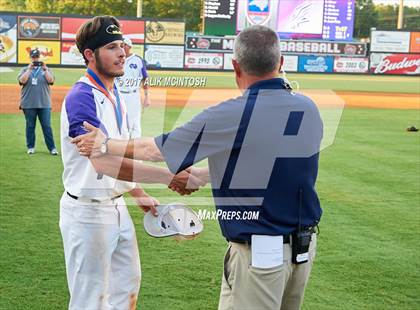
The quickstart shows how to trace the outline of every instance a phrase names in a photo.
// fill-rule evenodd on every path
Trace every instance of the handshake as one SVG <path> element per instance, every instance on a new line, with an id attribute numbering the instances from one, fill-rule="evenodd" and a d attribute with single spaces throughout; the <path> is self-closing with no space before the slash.
<path id="1" fill-rule="evenodd" d="M 207 168 L 188 168 L 182 171 L 175 175 L 173 177 L 168 187 L 173 191 L 177 192 L 181 195 L 189 195 L 197 190 L 201 187 L 206 185 L 209 181 L 209 176 Z"/>
<path id="2" fill-rule="evenodd" d="M 137 160 L 153 161 L 154 162 L 165 161 L 153 138 L 143 138 L 128 140 L 120 140 L 110 139 L 106 137 L 102 130 L 84 121 L 83 128 L 87 133 L 79 135 L 71 140 L 71 143 L 75 145 L 80 155 L 88 157 L 98 173 L 104 174 L 114 178 L 126 181 L 132 181 L 140 183 L 162 183 L 167 185 L 172 190 L 177 192 L 181 195 L 189 195 L 198 190 L 201 186 L 205 186 L 209 181 L 209 173 L 208 168 L 198 168 L 190 167 L 174 175 L 168 169 L 146 165 Z"/>

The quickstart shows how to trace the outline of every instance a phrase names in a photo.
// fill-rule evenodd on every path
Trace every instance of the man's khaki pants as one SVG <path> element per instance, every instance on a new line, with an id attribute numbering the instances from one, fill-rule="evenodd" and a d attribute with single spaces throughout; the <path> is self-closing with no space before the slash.
<path id="1" fill-rule="evenodd" d="M 219 310 L 299 310 L 303 300 L 305 287 L 308 281 L 316 250 L 316 234 L 313 234 L 309 252 L 309 260 L 307 263 L 296 265 L 291 262 L 292 249 L 290 244 L 284 244 L 283 251 L 283 257 L 284 261 L 282 265 L 273 268 L 263 269 L 252 267 L 251 260 L 251 245 L 235 243 L 231 242 L 225 255 L 224 272 L 222 279 L 221 291 L 219 303 Z"/>

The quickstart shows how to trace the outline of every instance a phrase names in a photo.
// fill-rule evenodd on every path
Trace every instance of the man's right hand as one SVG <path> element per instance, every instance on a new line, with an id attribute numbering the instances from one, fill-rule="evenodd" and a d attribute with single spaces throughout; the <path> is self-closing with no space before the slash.
<path id="1" fill-rule="evenodd" d="M 189 195 L 194 192 L 198 190 L 200 186 L 204 186 L 207 184 L 206 180 L 203 180 L 193 175 L 188 171 L 184 170 L 175 175 L 172 180 L 168 187 L 172 190 L 177 192 L 181 195 Z"/>

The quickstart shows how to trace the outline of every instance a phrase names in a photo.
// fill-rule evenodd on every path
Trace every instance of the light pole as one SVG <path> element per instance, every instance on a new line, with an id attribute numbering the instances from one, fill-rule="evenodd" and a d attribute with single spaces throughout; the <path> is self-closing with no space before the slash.
<path id="1" fill-rule="evenodd" d="M 143 1 L 141 0 L 137 0 L 137 18 L 141 18 L 142 16 L 142 5 Z"/>
<path id="2" fill-rule="evenodd" d="M 403 22 L 404 6 L 404 0 L 400 0 L 399 9 L 398 18 L 397 29 L 399 29 L 399 30 L 403 28 Z"/>
<path id="3" fill-rule="evenodd" d="M 144 1 L 140 0 L 137 0 L 137 5 L 136 16 L 137 18 L 141 18 L 142 16 L 142 2 Z M 132 0 L 127 0 L 127 2 L 131 4 L 134 1 Z"/>

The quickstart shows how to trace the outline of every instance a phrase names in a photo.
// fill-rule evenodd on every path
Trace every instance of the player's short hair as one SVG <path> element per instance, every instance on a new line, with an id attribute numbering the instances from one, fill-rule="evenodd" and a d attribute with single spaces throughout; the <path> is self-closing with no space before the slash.
<path id="1" fill-rule="evenodd" d="M 104 24 L 108 24 L 110 23 L 116 25 L 119 29 L 120 25 L 118 20 L 113 16 L 106 15 L 104 16 L 97 16 L 85 22 L 78 30 L 76 36 L 76 44 L 79 50 L 82 54 L 87 66 L 88 61 L 85 57 L 83 51 L 84 47 L 97 35 L 103 23 Z"/>
<path id="2" fill-rule="evenodd" d="M 234 47 L 234 57 L 244 71 L 248 74 L 261 77 L 275 70 L 280 61 L 281 54 L 280 49 L 278 34 L 266 26 L 254 25 L 242 31 L 235 40 Z"/>

